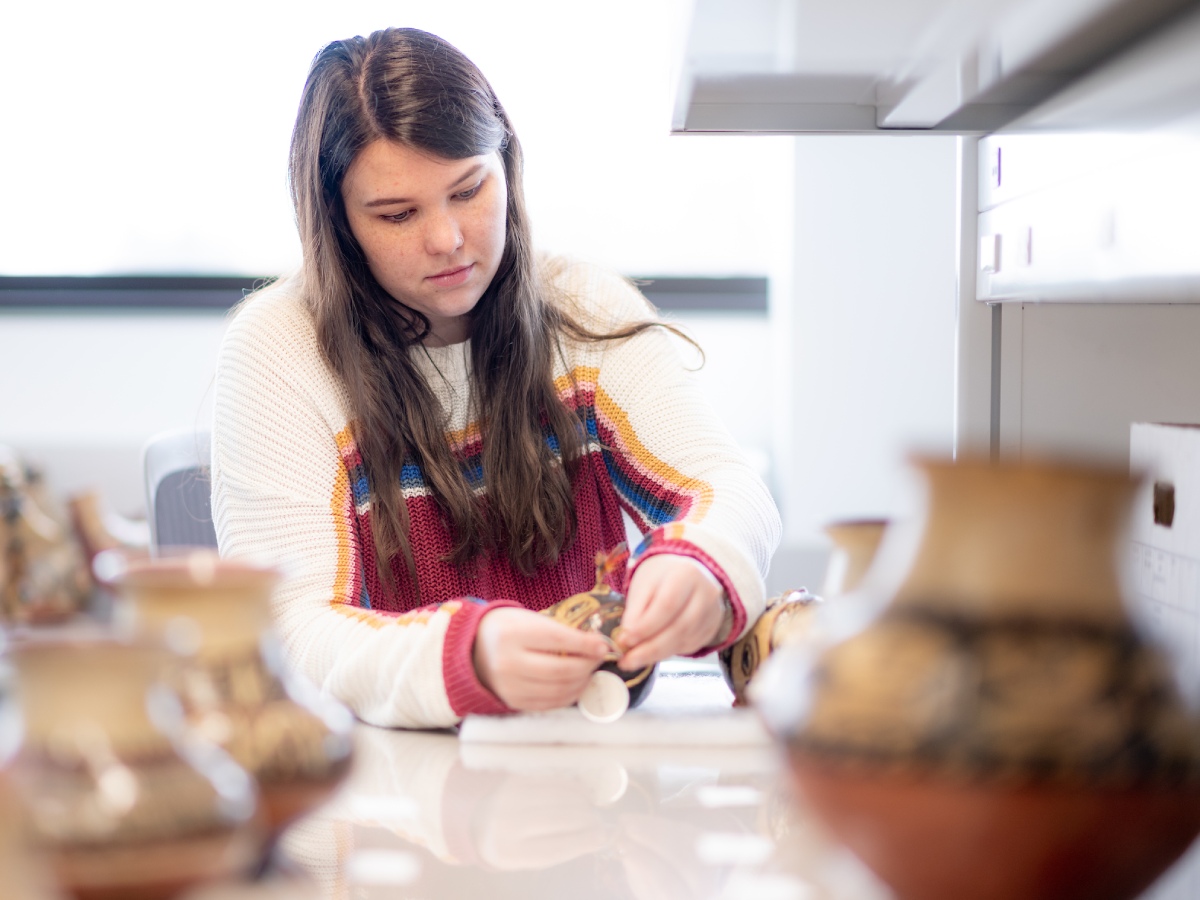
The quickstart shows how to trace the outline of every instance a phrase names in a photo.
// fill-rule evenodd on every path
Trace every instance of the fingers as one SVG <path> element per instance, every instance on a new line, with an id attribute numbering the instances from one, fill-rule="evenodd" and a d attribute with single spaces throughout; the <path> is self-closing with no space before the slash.
<path id="1" fill-rule="evenodd" d="M 636 569 L 630 585 L 622 626 L 621 643 L 627 651 L 619 663 L 621 668 L 631 672 L 676 654 L 695 652 L 711 642 L 720 629 L 722 622 L 721 585 L 711 573 L 696 561 L 686 557 L 664 554 L 646 559 Z"/>
<path id="2" fill-rule="evenodd" d="M 720 625 L 721 615 L 719 604 L 701 597 L 692 596 L 684 606 L 683 611 L 669 622 L 661 631 L 640 643 L 624 655 L 618 664 L 624 670 L 633 671 L 678 654 L 692 653 L 706 645 Z"/>
<path id="3" fill-rule="evenodd" d="M 621 644 L 627 648 L 631 648 L 668 627 L 686 606 L 692 592 L 690 585 L 680 583 L 668 572 L 664 574 L 657 572 L 654 568 L 647 578 L 635 578 L 631 584 L 622 621 Z M 662 557 L 653 557 L 642 566 L 649 565 Z M 638 568 L 637 575 L 641 574 L 644 569 Z"/>
<path id="4" fill-rule="evenodd" d="M 578 699 L 596 668 L 596 663 L 581 657 L 561 656 L 534 651 L 511 654 L 500 661 L 493 676 L 494 691 L 510 708 L 518 710 L 544 710 L 568 706 Z"/>
<path id="5" fill-rule="evenodd" d="M 513 674 L 512 678 L 505 682 L 501 699 L 512 709 L 523 711 L 540 711 L 565 707 L 575 703 L 585 688 L 594 671 L 594 667 L 586 667 L 577 671 L 570 671 L 564 668 L 556 669 L 552 678 L 540 679 L 528 671 Z"/>
<path id="6" fill-rule="evenodd" d="M 499 608 L 486 613 L 480 621 L 473 650 L 475 669 L 481 683 L 513 710 L 542 710 L 566 706 L 576 701 L 607 652 L 607 644 L 597 635 L 578 632 L 537 613 L 513 608 Z"/>
<path id="7" fill-rule="evenodd" d="M 575 629 L 542 615 L 535 615 L 535 620 L 522 624 L 524 643 L 527 648 L 545 653 L 563 653 L 599 661 L 603 660 L 609 649 L 604 639 L 596 634 Z"/>

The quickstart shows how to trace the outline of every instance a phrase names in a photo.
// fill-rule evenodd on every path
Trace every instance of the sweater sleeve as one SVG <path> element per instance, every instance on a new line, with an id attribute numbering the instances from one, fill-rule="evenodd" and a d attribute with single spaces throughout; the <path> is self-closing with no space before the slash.
<path id="1" fill-rule="evenodd" d="M 623 507 L 644 532 L 644 539 L 632 555 L 628 576 L 648 557 L 666 552 L 691 557 L 705 565 L 724 586 L 735 617 L 728 638 L 718 646 L 704 648 L 700 654 L 731 645 L 761 613 L 765 604 L 764 576 L 781 534 L 780 518 L 772 498 L 708 402 L 680 352 L 678 338 L 661 328 L 651 328 L 630 339 L 602 343 L 595 385 L 595 424 L 608 472 Z M 607 332 L 621 324 L 651 318 L 653 309 L 630 282 L 592 266 L 575 266 L 571 272 L 568 289 L 578 305 L 592 307 L 592 326 Z"/>
<path id="2" fill-rule="evenodd" d="M 273 599 L 274 621 L 282 636 L 290 663 L 322 689 L 346 704 L 360 719 L 381 726 L 442 727 L 453 725 L 469 712 L 504 712 L 507 708 L 478 682 L 472 663 L 472 646 L 480 618 L 498 604 L 462 598 L 400 614 L 372 610 L 363 584 L 364 550 L 355 524 L 354 453 L 342 390 L 321 357 L 309 315 L 301 302 L 273 288 L 249 301 L 231 323 L 220 350 L 215 387 L 212 438 L 213 514 L 221 555 L 254 559 L 280 568 L 285 576 Z"/>

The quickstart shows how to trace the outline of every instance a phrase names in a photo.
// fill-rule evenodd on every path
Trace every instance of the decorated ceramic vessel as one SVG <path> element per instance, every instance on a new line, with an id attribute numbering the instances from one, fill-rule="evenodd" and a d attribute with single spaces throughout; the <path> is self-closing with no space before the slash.
<path id="1" fill-rule="evenodd" d="M 812 618 L 821 599 L 801 588 L 768 599 L 764 612 L 750 629 L 735 643 L 718 654 L 718 661 L 727 684 L 733 692 L 735 706 L 747 705 L 749 699 L 748 693 L 754 676 L 773 653 L 791 641 L 800 641 L 812 626 Z"/>
<path id="2" fill-rule="evenodd" d="M 824 531 L 833 542 L 833 548 L 821 588 L 822 597 L 831 598 L 856 590 L 864 578 L 874 560 L 888 525 L 886 520 L 879 519 L 838 520 L 826 526 Z"/>
<path id="3" fill-rule="evenodd" d="M 572 595 L 546 609 L 543 613 L 570 627 L 598 634 L 609 643 L 611 651 L 598 672 L 610 673 L 623 683 L 628 692 L 628 703 L 612 695 L 616 682 L 611 678 L 600 678 L 592 688 L 598 713 L 591 717 L 604 721 L 610 721 L 620 716 L 625 709 L 638 706 L 648 694 L 656 678 L 657 666 L 650 666 L 632 673 L 618 669 L 617 662 L 622 654 L 620 646 L 621 622 L 625 609 L 625 596 L 608 585 L 606 578 L 628 558 L 627 546 L 623 543 L 608 554 L 596 554 L 596 583 L 590 591 Z"/>
<path id="4" fill-rule="evenodd" d="M 51 497 L 39 472 L 26 464 L 9 448 L 0 445 L 0 625 L 40 625 L 67 620 L 79 613 L 88 602 L 92 584 L 85 560 L 68 521 Z"/>
<path id="5" fill-rule="evenodd" d="M 186 659 L 174 666 L 168 679 L 181 699 L 187 720 L 198 734 L 223 748 L 258 781 L 266 821 L 273 834 L 326 799 L 347 774 L 352 754 L 352 716 L 339 705 L 287 671 L 270 622 L 270 595 L 280 576 L 274 569 L 221 559 L 210 551 L 197 550 L 159 559 L 132 559 L 117 567 L 112 580 L 125 601 L 132 605 L 137 625 L 148 633 L 160 635 L 186 651 Z"/>
<path id="6" fill-rule="evenodd" d="M 259 856 L 261 841 L 253 782 L 224 752 L 190 739 L 173 696 L 155 684 L 163 669 L 165 652 L 149 643 L 78 635 L 70 638 L 33 638 L 14 644 L 10 652 L 17 671 L 17 692 L 24 728 L 23 744 L 11 771 L 24 812 L 30 845 L 65 893 L 80 900 L 153 900 L 174 896 L 194 884 L 248 873 Z"/>
<path id="7" fill-rule="evenodd" d="M 1200 829 L 1200 730 L 1195 714 L 1184 705 L 1165 657 L 1134 628 L 1126 609 L 1116 560 L 1134 484 L 1126 474 L 1064 465 L 967 463 L 924 462 L 929 488 L 927 511 L 907 573 L 881 599 L 882 610 L 866 627 L 807 658 L 790 656 L 788 678 L 773 679 L 771 696 L 755 697 L 769 727 L 785 742 L 801 792 L 827 823 L 903 900 L 1101 898 L 1133 898 L 1185 850 Z"/>

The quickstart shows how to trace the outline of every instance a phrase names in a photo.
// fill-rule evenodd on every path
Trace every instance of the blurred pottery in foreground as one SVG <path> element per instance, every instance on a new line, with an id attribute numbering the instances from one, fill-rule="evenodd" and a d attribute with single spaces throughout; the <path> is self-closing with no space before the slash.
<path id="1" fill-rule="evenodd" d="M 822 600 L 855 590 L 869 568 L 888 524 L 885 520 L 849 520 L 832 523 L 825 530 L 835 544 L 825 575 L 821 596 L 816 596 L 801 588 L 768 599 L 764 612 L 750 630 L 733 645 L 717 654 L 721 669 L 727 683 L 734 694 L 734 706 L 742 706 L 752 701 L 751 683 L 773 653 L 788 645 L 795 646 L 815 637 L 816 619 Z"/>
<path id="2" fill-rule="evenodd" d="M 48 876 L 29 855 L 25 836 L 22 832 L 23 817 L 21 808 L 5 774 L 0 771 L 0 872 L 3 876 L 0 880 L 0 900 L 52 900 L 56 895 L 51 892 Z"/>
<path id="3" fill-rule="evenodd" d="M 189 743 L 177 705 L 168 692 L 155 693 L 154 684 L 163 667 L 165 652 L 151 645 L 98 637 L 63 639 L 38 637 L 17 643 L 11 652 L 17 671 L 17 692 L 26 733 L 11 774 L 26 814 L 30 844 L 64 892 L 80 900 L 150 900 L 171 897 L 195 883 L 246 873 L 258 857 L 261 835 L 254 814 L 254 786 L 246 773 L 213 746 Z"/>
<path id="4" fill-rule="evenodd" d="M 51 497 L 39 472 L 16 456 L 10 448 L 0 445 L 0 625 L 34 625 L 65 621 L 80 612 L 88 602 L 92 584 L 86 563 L 67 520 Z"/>
<path id="5" fill-rule="evenodd" d="M 111 582 L 132 606 L 138 626 L 152 634 L 159 634 L 188 653 L 170 675 L 171 685 L 181 699 L 188 723 L 204 738 L 222 747 L 258 781 L 267 827 L 274 833 L 327 799 L 348 772 L 352 753 L 352 717 L 345 709 L 287 671 L 270 624 L 270 594 L 280 576 L 275 570 L 220 558 L 209 550 L 195 550 L 164 558 L 134 558 L 117 565 Z"/>
<path id="6" fill-rule="evenodd" d="M 871 566 L 888 525 L 887 520 L 877 519 L 836 521 L 826 526 L 824 530 L 834 544 L 821 589 L 823 597 L 830 598 L 856 590 Z"/>
<path id="7" fill-rule="evenodd" d="M 804 795 L 839 837 L 905 900 L 1026 900 L 1126 898 L 1135 896 L 1186 849 L 1200 828 L 1200 734 L 1196 719 L 1181 701 L 1164 657 L 1134 630 L 1123 604 L 1115 556 L 1134 485 L 1125 474 L 1051 465 L 1000 466 L 924 463 L 930 487 L 927 515 L 911 567 L 869 626 L 816 655 L 788 657 L 787 689 L 755 698 L 769 727 L 786 743 L 793 772 Z"/>

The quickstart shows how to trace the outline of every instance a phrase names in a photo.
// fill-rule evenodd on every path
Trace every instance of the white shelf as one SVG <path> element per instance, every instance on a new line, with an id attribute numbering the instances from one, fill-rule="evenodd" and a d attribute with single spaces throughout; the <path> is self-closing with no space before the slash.
<path id="1" fill-rule="evenodd" d="M 981 134 L 996 130 L 1043 103 L 1079 78 L 1197 5 L 1193 0 L 808 0 L 697 0 L 680 73 L 672 129 L 677 132 L 893 134 L 903 132 Z"/>

